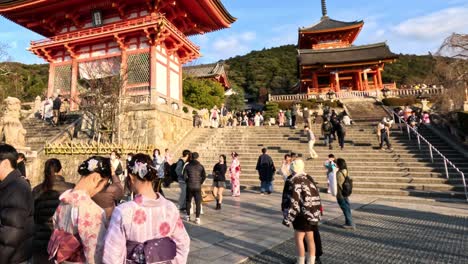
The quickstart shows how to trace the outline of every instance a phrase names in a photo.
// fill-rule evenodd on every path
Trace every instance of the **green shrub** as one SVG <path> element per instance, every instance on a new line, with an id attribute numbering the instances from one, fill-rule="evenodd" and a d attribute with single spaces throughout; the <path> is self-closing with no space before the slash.
<path id="1" fill-rule="evenodd" d="M 307 100 L 309 101 L 303 101 L 301 102 L 302 108 L 306 108 L 307 107 L 309 109 L 314 109 L 317 105 L 318 104 L 314 101 L 313 101 Z"/>
<path id="2" fill-rule="evenodd" d="M 268 102 L 265 106 L 265 114 L 264 119 L 267 120 L 270 118 L 276 118 L 278 114 L 279 110 L 279 105 L 278 103 Z"/>
<path id="3" fill-rule="evenodd" d="M 279 109 L 284 110 L 291 109 L 294 103 L 292 102 L 277 102 Z"/>
<path id="4" fill-rule="evenodd" d="M 189 109 L 185 106 L 183 106 L 182 110 L 184 113 L 188 113 L 189 111 Z"/>
<path id="5" fill-rule="evenodd" d="M 457 113 L 458 119 L 458 121 L 460 125 L 460 129 L 461 129 L 463 133 L 468 134 L 468 112 L 459 112 Z"/>

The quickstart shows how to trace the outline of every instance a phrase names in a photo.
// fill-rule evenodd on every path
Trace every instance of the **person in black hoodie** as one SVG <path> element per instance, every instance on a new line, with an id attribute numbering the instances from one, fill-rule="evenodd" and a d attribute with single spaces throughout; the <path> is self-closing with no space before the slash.
<path id="1" fill-rule="evenodd" d="M 34 200 L 34 206 L 35 236 L 33 241 L 34 255 L 34 263 L 54 263 L 48 261 L 48 257 L 47 248 L 50 237 L 52 233 L 53 227 L 52 217 L 60 202 L 59 198 L 62 193 L 69 189 L 73 189 L 75 185 L 66 181 L 62 175 L 62 167 L 61 162 L 57 159 L 50 159 L 45 162 L 44 171 L 44 178 L 43 182 L 35 187 L 32 192 Z"/>
<path id="2" fill-rule="evenodd" d="M 196 215 L 195 224 L 201 224 L 200 218 L 202 197 L 201 192 L 201 187 L 206 178 L 206 173 L 204 168 L 198 160 L 199 156 L 198 152 L 193 152 L 190 163 L 185 167 L 184 173 L 184 177 L 187 183 L 187 200 L 186 207 L 187 215 L 186 220 L 189 221 L 190 219 L 190 214 L 191 204 L 192 198 L 195 198 L 196 208 Z"/>
<path id="3" fill-rule="evenodd" d="M 220 155 L 219 158 L 219 162 L 214 166 L 213 171 L 213 196 L 215 197 L 216 201 L 216 210 L 221 210 L 221 206 L 223 197 L 223 192 L 226 187 L 225 180 L 226 182 L 225 175 L 227 171 L 226 158 L 226 156 L 224 155 Z"/>
<path id="4" fill-rule="evenodd" d="M 17 168 L 18 153 L 13 146 L 6 144 L 0 144 L 0 263 L 17 264 L 27 263 L 32 257 L 32 244 L 34 233 L 33 206 L 33 202 L 31 190 L 29 184 L 21 176 Z"/>

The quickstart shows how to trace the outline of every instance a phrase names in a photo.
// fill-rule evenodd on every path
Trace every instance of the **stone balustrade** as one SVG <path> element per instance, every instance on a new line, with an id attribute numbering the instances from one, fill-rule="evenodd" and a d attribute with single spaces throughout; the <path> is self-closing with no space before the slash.
<path id="1" fill-rule="evenodd" d="M 444 88 L 426 88 L 424 89 L 388 89 L 385 96 L 392 97 L 418 96 L 423 95 L 435 95 L 444 93 Z M 269 95 L 269 101 L 273 102 L 292 101 L 299 101 L 311 99 L 328 99 L 328 93 L 310 93 L 308 94 L 301 94 L 279 95 Z M 378 97 L 384 95 L 384 92 L 381 90 L 369 90 L 365 91 L 341 91 L 334 94 L 335 98 L 341 99 L 354 98 Z"/>

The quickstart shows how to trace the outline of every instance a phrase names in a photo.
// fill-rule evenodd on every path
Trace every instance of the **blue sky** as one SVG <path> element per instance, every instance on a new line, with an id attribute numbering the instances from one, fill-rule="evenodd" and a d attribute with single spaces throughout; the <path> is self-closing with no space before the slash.
<path id="1" fill-rule="evenodd" d="M 445 38 L 454 32 L 468 34 L 468 0 L 380 0 L 376 1 L 362 0 L 327 0 L 328 14 L 333 19 L 345 21 L 364 20 L 364 27 L 355 44 L 366 44 L 387 41 L 392 51 L 396 53 L 425 54 L 436 51 Z M 203 57 L 193 62 L 193 64 L 206 63 L 228 58 L 233 56 L 246 54 L 252 50 L 256 50 L 288 44 L 296 44 L 298 27 L 308 26 L 319 21 L 321 16 L 321 9 L 320 0 L 223 0 L 224 4 L 234 17 L 238 18 L 231 28 L 216 32 L 192 37 L 193 41 L 201 47 Z M 8 51 L 12 61 L 18 61 L 26 63 L 43 63 L 43 61 L 26 50 L 30 40 L 36 40 L 42 37 L 0 17 L 0 42 L 7 43 L 10 47 Z"/>

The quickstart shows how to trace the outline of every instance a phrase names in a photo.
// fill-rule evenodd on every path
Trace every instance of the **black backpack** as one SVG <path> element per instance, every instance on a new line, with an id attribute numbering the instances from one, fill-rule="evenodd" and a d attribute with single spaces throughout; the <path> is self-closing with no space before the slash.
<path id="1" fill-rule="evenodd" d="M 176 172 L 177 164 L 182 161 L 180 160 L 176 161 L 178 162 L 172 164 L 170 167 L 170 177 L 173 183 L 174 182 L 178 182 L 178 176 Z"/>
<path id="2" fill-rule="evenodd" d="M 333 124 L 332 126 L 331 122 L 326 122 L 328 123 L 324 123 L 323 126 L 323 131 L 326 133 L 331 133 L 331 132 L 333 129 Z"/>
<path id="3" fill-rule="evenodd" d="M 342 192 L 341 192 L 344 197 L 349 197 L 352 193 L 353 184 L 353 180 L 349 177 L 348 172 L 345 178 L 344 182 L 342 186 Z"/>

